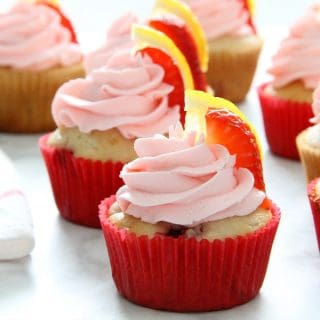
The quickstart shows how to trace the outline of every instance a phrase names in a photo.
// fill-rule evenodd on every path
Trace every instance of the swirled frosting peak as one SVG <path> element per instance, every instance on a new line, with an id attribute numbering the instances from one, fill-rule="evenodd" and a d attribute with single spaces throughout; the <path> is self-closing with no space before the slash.
<path id="1" fill-rule="evenodd" d="M 272 66 L 269 70 L 269 72 L 274 78 L 273 83 L 274 87 L 281 87 L 297 80 L 302 80 L 306 88 L 315 89 L 319 83 L 320 77 L 320 65 L 319 61 L 320 45 L 320 4 L 311 6 L 306 14 L 296 22 L 290 30 L 288 37 L 284 40 L 282 42 L 279 50 L 272 60 Z"/>
<path id="2" fill-rule="evenodd" d="M 81 62 L 82 57 L 79 46 L 71 41 L 72 36 L 70 31 L 61 24 L 61 17 L 56 11 L 45 5 L 22 2 L 14 6 L 8 13 L 0 14 L 0 64 L 1 66 L 32 70 L 42 70 L 57 66 L 67 66 Z"/>
<path id="3" fill-rule="evenodd" d="M 86 72 L 88 73 L 97 68 L 104 66 L 115 51 L 121 50 L 125 50 L 133 46 L 133 42 L 131 39 L 131 27 L 133 24 L 138 22 L 136 15 L 131 12 L 129 12 L 120 17 L 116 20 L 113 23 L 110 27 L 107 32 L 107 36 L 105 44 L 100 48 L 94 51 L 87 54 L 84 59 L 84 64 Z"/>
<path id="4" fill-rule="evenodd" d="M 248 24 L 249 12 L 244 8 L 243 1 L 235 0 L 184 0 L 190 7 L 192 11 L 198 18 L 203 28 L 208 40 L 212 40 L 225 35 L 250 34 L 252 31 Z"/>
<path id="5" fill-rule="evenodd" d="M 54 118 L 58 126 L 77 127 L 84 133 L 96 130 L 104 131 L 116 127 L 124 137 L 130 138 L 151 136 L 156 133 L 168 133 L 168 127 L 180 119 L 179 106 L 168 107 L 168 95 L 174 89 L 163 81 L 164 71 L 160 65 L 154 64 L 149 56 L 132 55 L 130 51 L 116 53 L 110 57 L 105 66 L 94 70 L 84 79 L 71 80 L 59 89 L 54 99 L 52 107 Z"/>
<path id="6" fill-rule="evenodd" d="M 135 148 L 138 158 L 125 166 L 120 174 L 126 184 L 118 190 L 116 197 L 122 211 L 150 223 L 155 223 L 162 221 L 187 226 L 193 226 L 203 222 L 211 221 L 233 216 L 240 216 L 249 214 L 255 210 L 263 201 L 265 194 L 254 188 L 254 178 L 252 173 L 244 168 L 235 169 L 235 156 L 231 155 L 226 148 L 221 145 L 208 145 L 201 140 L 197 141 L 195 132 L 185 134 L 180 124 L 170 129 L 168 138 L 158 134 L 151 138 L 136 139 Z"/>

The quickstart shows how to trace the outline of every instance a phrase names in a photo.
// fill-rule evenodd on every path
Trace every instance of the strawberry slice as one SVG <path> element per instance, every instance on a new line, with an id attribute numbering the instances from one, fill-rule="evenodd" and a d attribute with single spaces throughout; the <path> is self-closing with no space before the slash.
<path id="1" fill-rule="evenodd" d="M 236 168 L 246 168 L 252 172 L 255 178 L 255 186 L 257 189 L 265 191 L 261 158 L 256 138 L 252 131 L 250 130 L 249 126 L 236 115 L 225 109 L 209 109 L 206 115 L 207 131 L 207 143 L 213 144 L 214 143 L 220 144 L 224 146 L 229 150 L 230 154 L 236 154 Z"/>
<path id="2" fill-rule="evenodd" d="M 162 66 L 165 72 L 164 81 L 170 85 L 172 85 L 174 89 L 169 95 L 169 106 L 173 107 L 174 106 L 179 105 L 180 107 L 181 120 L 183 124 L 185 116 L 184 107 L 184 88 L 183 79 L 181 73 L 179 69 L 175 64 L 171 57 L 160 49 L 148 47 L 139 51 L 142 55 L 147 54 L 151 58 L 154 63 Z"/>
<path id="3" fill-rule="evenodd" d="M 78 43 L 77 37 L 71 22 L 70 21 L 62 12 L 60 8 L 55 5 L 54 5 L 51 3 L 49 3 L 44 0 L 45 1 L 41 1 L 37 2 L 37 4 L 42 5 L 49 7 L 59 14 L 59 15 L 61 19 L 61 24 L 70 31 L 71 35 L 71 42 L 76 43 Z"/>
<path id="4" fill-rule="evenodd" d="M 169 20 L 169 19 L 165 17 L 161 19 L 156 19 L 149 21 L 150 27 L 162 32 L 172 39 L 172 40 L 184 55 L 191 68 L 195 86 L 195 89 L 200 90 L 207 91 L 207 84 L 205 74 L 201 71 L 199 59 L 196 44 L 194 40 L 192 35 L 186 27 L 177 25 L 174 21 Z"/>

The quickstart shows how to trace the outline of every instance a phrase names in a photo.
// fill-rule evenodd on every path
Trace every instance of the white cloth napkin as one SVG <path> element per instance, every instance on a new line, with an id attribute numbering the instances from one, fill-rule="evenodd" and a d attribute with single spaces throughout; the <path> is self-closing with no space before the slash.
<path id="1" fill-rule="evenodd" d="M 32 220 L 28 205 L 24 195 L 19 186 L 19 182 L 18 177 L 10 161 L 0 149 L 0 260 L 6 260 L 17 259 L 26 256 L 32 251 L 35 242 L 34 238 Z"/>

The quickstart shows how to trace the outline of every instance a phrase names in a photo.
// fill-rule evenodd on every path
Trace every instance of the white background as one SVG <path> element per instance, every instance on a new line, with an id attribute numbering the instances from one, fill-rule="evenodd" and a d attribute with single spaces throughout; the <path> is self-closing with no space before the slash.
<path id="1" fill-rule="evenodd" d="M 320 260 L 311 215 L 306 196 L 303 170 L 298 162 L 281 159 L 270 154 L 265 140 L 260 110 L 255 91 L 255 85 L 266 79 L 265 70 L 269 64 L 270 55 L 274 52 L 283 33 L 284 27 L 302 13 L 310 1 L 258 0 L 257 22 L 265 39 L 265 48 L 259 66 L 255 83 L 246 101 L 240 106 L 256 126 L 261 135 L 265 153 L 264 163 L 266 183 L 269 195 L 280 207 L 283 213 L 264 284 L 259 296 L 248 304 L 230 310 L 196 315 L 192 314 L 184 315 L 151 310 L 134 305 L 118 296 L 112 280 L 103 238 L 100 231 L 77 226 L 69 223 L 60 218 L 54 203 L 48 179 L 37 145 L 38 135 L 14 135 L 0 134 L 0 147 L 11 157 L 21 177 L 33 214 L 36 237 L 36 246 L 31 256 L 19 261 L 0 263 L 0 319 L 155 319 L 245 319 L 249 320 L 284 319 L 320 319 Z M 62 2 L 69 15 L 75 23 L 82 44 L 85 49 L 93 48 L 102 42 L 107 25 L 123 11 L 133 7 L 146 17 L 154 1 L 66 0 Z M 0 10 L 11 2 L 0 0 Z"/>

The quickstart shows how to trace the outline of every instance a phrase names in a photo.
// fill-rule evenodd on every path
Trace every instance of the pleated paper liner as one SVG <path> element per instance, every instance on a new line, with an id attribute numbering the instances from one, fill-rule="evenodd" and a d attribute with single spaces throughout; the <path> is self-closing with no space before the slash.
<path id="1" fill-rule="evenodd" d="M 262 285 L 265 275 L 274 238 L 280 218 L 280 211 L 275 205 L 271 203 L 272 219 L 265 227 L 253 233 L 233 239 L 229 238 L 223 241 L 217 240 L 210 242 L 206 240 L 198 241 L 194 238 L 188 239 L 157 235 L 151 239 L 146 236 L 139 237 L 110 223 L 108 216 L 111 204 L 116 200 L 113 196 L 104 200 L 100 206 L 100 219 L 106 242 L 114 281 L 117 288 L 121 295 L 133 302 L 151 308 L 182 312 L 205 311 L 225 309 L 245 303 L 257 295 Z"/>
<path id="2" fill-rule="evenodd" d="M 320 198 L 318 193 L 316 189 L 316 185 L 320 183 L 320 178 L 318 177 L 310 182 L 307 189 L 308 195 L 309 200 L 312 212 L 315 228 L 318 243 L 319 251 L 320 249 Z"/>
<path id="3" fill-rule="evenodd" d="M 52 101 L 57 90 L 61 85 L 67 81 L 75 78 L 84 77 L 84 70 L 82 64 L 77 64 L 69 67 L 57 67 L 42 71 L 37 71 L 19 70 L 11 68 L 0 68 L 0 85 L 1 89 L 0 110 L 0 131 L 22 133 L 30 133 L 50 131 L 56 127 L 51 114 L 51 107 Z"/>
<path id="4" fill-rule="evenodd" d="M 212 87 L 215 93 L 215 96 L 223 97 L 235 103 L 240 102 L 244 100 L 251 86 L 262 46 L 262 40 L 260 45 L 255 46 L 250 50 L 239 50 L 239 53 L 236 49 L 232 51 L 229 47 L 224 51 L 215 48 L 214 41 L 210 46 L 210 41 L 209 44 L 210 51 L 209 54 L 209 63 L 207 77 L 208 84 Z"/>
<path id="5" fill-rule="evenodd" d="M 123 185 L 123 181 L 119 176 L 121 170 L 124 164 L 120 162 L 115 163 L 111 161 L 101 162 L 103 161 L 93 161 L 89 159 L 77 158 L 70 151 L 51 147 L 47 145 L 49 134 L 40 138 L 39 143 L 40 149 L 46 164 L 56 203 L 61 215 L 66 219 L 77 224 L 84 225 L 89 227 L 100 228 L 100 223 L 98 215 L 98 206 L 102 199 L 115 193 L 119 187 Z"/>
<path id="6" fill-rule="evenodd" d="M 306 138 L 307 130 L 309 129 L 306 129 L 299 134 L 296 139 L 297 146 L 302 164 L 304 168 L 307 179 L 308 183 L 309 182 L 317 177 L 320 177 L 320 148 L 313 147 L 313 146 L 309 144 Z"/>
<path id="7" fill-rule="evenodd" d="M 313 115 L 311 105 L 307 103 L 296 102 L 279 98 L 275 96 L 265 93 L 265 89 L 268 84 L 266 83 L 258 87 L 258 94 L 261 106 L 263 116 L 265 131 L 270 149 L 274 153 L 280 156 L 292 159 L 300 159 L 296 145 L 296 138 L 299 133 L 311 125 L 309 120 Z"/>

